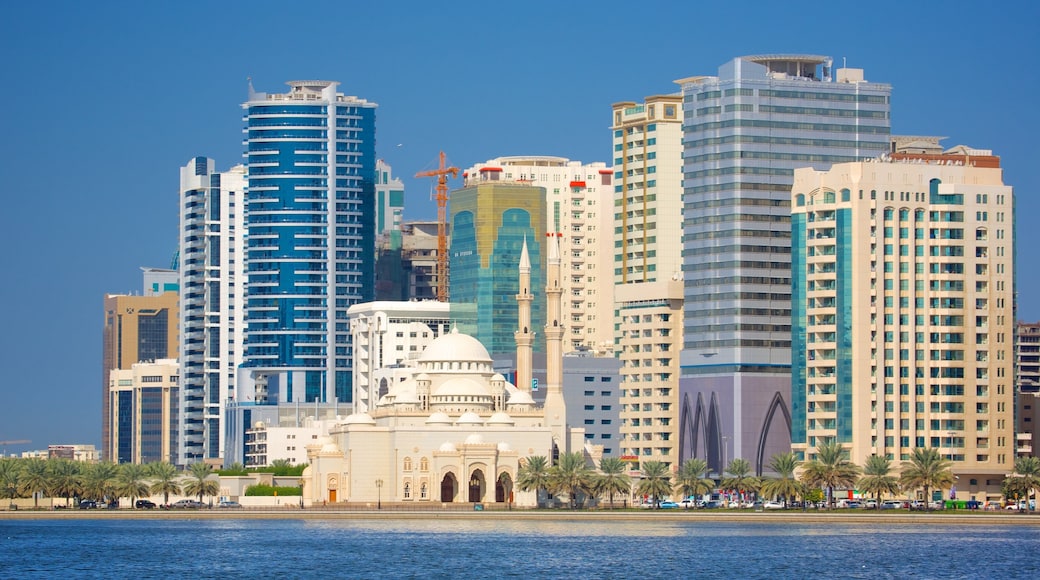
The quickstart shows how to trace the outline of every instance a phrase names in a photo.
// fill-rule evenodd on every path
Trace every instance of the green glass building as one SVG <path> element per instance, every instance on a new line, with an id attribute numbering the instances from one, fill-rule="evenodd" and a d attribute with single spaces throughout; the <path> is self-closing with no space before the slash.
<path id="1" fill-rule="evenodd" d="M 546 213 L 545 189 L 518 182 L 505 181 L 492 183 L 482 182 L 452 192 L 450 206 L 451 231 L 449 296 L 453 312 L 463 313 L 472 310 L 471 314 L 462 318 L 475 321 L 472 328 L 459 328 L 480 340 L 491 354 L 514 353 L 516 349 L 514 337 L 518 318 L 516 295 L 519 289 L 518 266 L 525 237 L 532 267 L 531 288 L 537 294 L 531 309 L 531 323 L 535 331 L 534 352 L 544 352 L 545 341 L 541 331 L 545 323 L 544 301 L 537 297 L 544 287 L 546 254 L 544 250 Z"/>

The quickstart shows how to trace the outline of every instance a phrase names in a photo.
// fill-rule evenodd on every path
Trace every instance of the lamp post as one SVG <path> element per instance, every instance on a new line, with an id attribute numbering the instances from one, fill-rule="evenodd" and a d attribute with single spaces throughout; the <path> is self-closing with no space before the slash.
<path id="1" fill-rule="evenodd" d="M 384 480 L 380 479 L 375 480 L 375 484 L 377 488 L 377 509 L 381 509 L 381 489 L 383 485 L 383 481 Z"/>

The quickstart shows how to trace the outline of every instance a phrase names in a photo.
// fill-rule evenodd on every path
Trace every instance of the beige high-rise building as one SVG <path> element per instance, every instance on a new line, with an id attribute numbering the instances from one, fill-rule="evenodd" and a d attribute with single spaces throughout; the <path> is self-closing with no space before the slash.
<path id="1" fill-rule="evenodd" d="M 177 463 L 177 445 L 180 368 L 176 359 L 160 359 L 153 362 L 141 362 L 133 364 L 130 369 L 114 369 L 110 372 L 109 407 L 113 418 L 111 432 L 111 448 L 105 450 L 105 456 L 118 463 L 143 464 L 157 462 Z"/>
<path id="2" fill-rule="evenodd" d="M 616 284 L 666 280 L 682 269 L 682 177 L 682 95 L 678 94 L 648 96 L 641 105 L 631 101 L 613 104 L 614 186 L 614 280 Z"/>
<path id="3" fill-rule="evenodd" d="M 545 232 L 563 234 L 558 239 L 560 245 L 563 324 L 566 330 L 563 344 L 565 351 L 588 350 L 613 354 L 613 237 L 611 233 L 614 224 L 612 169 L 602 162 L 584 163 L 554 156 L 511 156 L 495 158 L 465 170 L 464 176 L 467 187 L 489 182 L 526 184 L 544 188 L 546 197 Z"/>
<path id="4" fill-rule="evenodd" d="M 874 161 L 835 164 L 830 170 L 795 169 L 792 199 L 792 446 L 809 460 L 822 442 L 837 441 L 849 449 L 853 461 L 861 466 L 869 455 L 887 455 L 897 469 L 915 448 L 933 448 L 952 461 L 958 499 L 999 497 L 1001 480 L 1014 464 L 1014 225 L 1012 188 L 1003 183 L 999 159 L 990 152 L 960 146 L 943 152 L 917 146 L 930 140 L 917 138 L 917 145 L 897 138 L 891 154 Z"/>
<path id="5" fill-rule="evenodd" d="M 679 432 L 679 353 L 682 347 L 683 303 L 683 283 L 680 275 L 657 282 L 622 284 L 615 289 L 615 299 L 618 306 L 621 369 L 620 412 L 621 456 L 636 468 L 644 461 L 663 461 L 675 470 L 678 466 Z"/>

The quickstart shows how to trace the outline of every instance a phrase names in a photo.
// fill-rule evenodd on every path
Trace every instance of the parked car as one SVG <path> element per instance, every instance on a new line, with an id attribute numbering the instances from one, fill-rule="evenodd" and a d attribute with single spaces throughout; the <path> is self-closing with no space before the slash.
<path id="1" fill-rule="evenodd" d="M 135 508 L 140 509 L 153 509 L 157 507 L 155 503 L 149 500 L 144 499 L 140 499 L 135 502 Z"/>
<path id="2" fill-rule="evenodd" d="M 198 501 L 191 499 L 181 499 L 171 505 L 172 509 L 197 509 L 202 508 L 204 504 Z"/>
<path id="3" fill-rule="evenodd" d="M 783 503 L 778 501 L 767 501 L 762 504 L 763 509 L 783 509 L 784 507 Z"/>
<path id="4" fill-rule="evenodd" d="M 679 508 L 679 504 L 673 501 L 663 501 L 659 503 L 659 509 L 675 509 Z"/>
<path id="5" fill-rule="evenodd" d="M 243 506 L 239 502 L 235 501 L 227 500 L 219 501 L 218 508 L 240 508 Z"/>
<path id="6" fill-rule="evenodd" d="M 929 510 L 940 510 L 945 509 L 945 500 L 934 500 L 929 502 L 927 506 Z"/>
<path id="7" fill-rule="evenodd" d="M 704 508 L 709 509 L 715 509 L 727 507 L 726 506 L 725 502 L 720 500 L 710 500 L 705 503 Z"/>
<path id="8" fill-rule="evenodd" d="M 902 509 L 904 506 L 905 508 L 903 500 L 887 500 L 882 503 L 881 509 L 885 510 L 890 509 Z"/>
<path id="9" fill-rule="evenodd" d="M 878 509 L 878 501 L 875 499 L 870 499 L 863 502 L 862 509 Z"/>
<path id="10" fill-rule="evenodd" d="M 82 500 L 79 504 L 79 509 L 98 509 L 98 503 L 94 500 Z"/>

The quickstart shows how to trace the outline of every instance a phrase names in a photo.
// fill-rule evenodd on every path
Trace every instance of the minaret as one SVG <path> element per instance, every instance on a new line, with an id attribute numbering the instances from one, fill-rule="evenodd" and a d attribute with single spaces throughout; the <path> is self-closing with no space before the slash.
<path id="1" fill-rule="evenodd" d="M 560 453 L 570 452 L 566 429 L 566 409 L 562 391 L 562 339 L 564 332 L 561 320 L 561 302 L 562 288 L 560 284 L 561 272 L 561 262 L 559 248 L 559 233 L 548 233 L 547 279 L 545 291 L 546 297 L 546 324 L 545 331 L 546 353 L 546 397 L 544 403 L 545 424 L 552 429 L 554 439 L 559 448 Z"/>
<path id="2" fill-rule="evenodd" d="M 533 299 L 530 286 L 531 278 L 530 279 L 531 266 L 525 236 L 519 264 L 519 292 L 516 296 L 518 307 L 518 329 L 514 334 L 516 345 L 516 387 L 520 390 L 530 393 L 532 385 L 532 355 L 533 331 L 531 327 L 531 303 Z"/>

